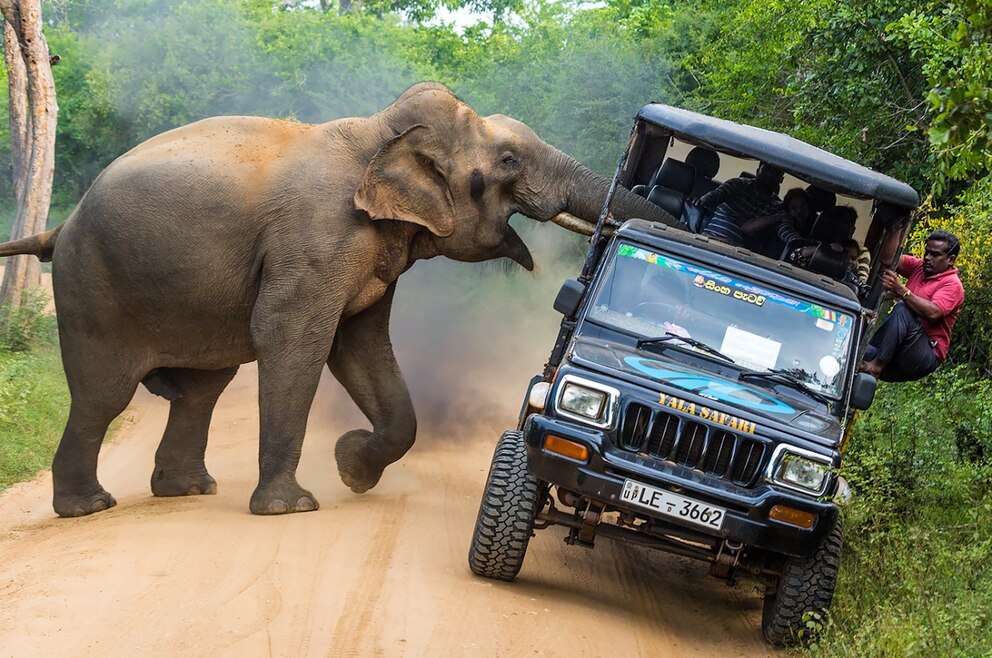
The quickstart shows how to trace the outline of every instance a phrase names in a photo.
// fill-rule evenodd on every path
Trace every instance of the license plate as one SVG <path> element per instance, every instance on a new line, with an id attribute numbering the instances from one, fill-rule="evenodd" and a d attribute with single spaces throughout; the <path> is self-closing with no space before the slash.
<path id="1" fill-rule="evenodd" d="M 721 529 L 726 513 L 724 508 L 711 505 L 686 497 L 632 480 L 626 478 L 621 494 L 621 500 L 655 511 L 667 516 L 679 518 L 691 523 L 710 529 Z"/>

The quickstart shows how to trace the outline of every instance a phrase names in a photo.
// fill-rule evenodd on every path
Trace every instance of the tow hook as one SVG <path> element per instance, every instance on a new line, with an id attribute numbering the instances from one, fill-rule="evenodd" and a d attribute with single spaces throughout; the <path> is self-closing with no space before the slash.
<path id="1" fill-rule="evenodd" d="M 564 540 L 566 544 L 571 545 L 578 544 L 590 548 L 594 547 L 594 543 L 596 528 L 601 522 L 603 507 L 587 499 L 585 508 L 576 514 L 582 519 L 581 527 L 577 528 L 571 528 L 568 535 Z"/>
<path id="2" fill-rule="evenodd" d="M 735 585 L 734 570 L 739 562 L 743 549 L 743 543 L 726 539 L 720 546 L 720 548 L 709 570 L 710 575 L 722 579 L 726 579 L 729 585 Z"/>

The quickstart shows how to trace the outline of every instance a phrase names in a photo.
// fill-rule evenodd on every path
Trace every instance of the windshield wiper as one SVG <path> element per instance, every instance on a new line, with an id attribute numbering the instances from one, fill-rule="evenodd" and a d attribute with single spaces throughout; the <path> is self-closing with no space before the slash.
<path id="1" fill-rule="evenodd" d="M 830 405 L 832 402 L 829 398 L 809 387 L 800 377 L 796 371 L 781 369 L 773 369 L 766 371 L 750 371 L 741 373 L 739 379 L 755 378 L 770 379 L 774 381 L 790 385 L 808 395 L 812 398 L 825 405 Z"/>
<path id="2" fill-rule="evenodd" d="M 725 360 L 731 363 L 736 363 L 733 359 L 701 341 L 688 337 L 679 335 L 672 332 L 665 332 L 663 336 L 642 338 L 637 341 L 636 346 L 639 348 L 649 344 L 662 343 L 673 340 L 678 340 L 712 355 Z"/>

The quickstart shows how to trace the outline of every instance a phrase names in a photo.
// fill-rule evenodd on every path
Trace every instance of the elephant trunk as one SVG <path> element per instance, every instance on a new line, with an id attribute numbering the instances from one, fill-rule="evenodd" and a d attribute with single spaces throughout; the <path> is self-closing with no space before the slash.
<path id="1" fill-rule="evenodd" d="M 592 234 L 609 190 L 610 181 L 572 160 L 571 164 L 574 170 L 570 175 L 563 176 L 563 180 L 570 180 L 572 183 L 566 195 L 566 202 L 563 211 L 553 217 L 551 221 L 572 231 L 588 235 Z M 618 185 L 610 207 L 611 214 L 621 222 L 634 217 L 662 223 L 670 226 L 684 228 L 684 223 L 658 206 Z"/>

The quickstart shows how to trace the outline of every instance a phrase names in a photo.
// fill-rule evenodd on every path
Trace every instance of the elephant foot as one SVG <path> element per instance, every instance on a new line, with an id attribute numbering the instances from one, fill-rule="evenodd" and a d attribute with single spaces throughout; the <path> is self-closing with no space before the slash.
<path id="1" fill-rule="evenodd" d="M 165 497 L 195 495 L 212 495 L 217 493 L 217 485 L 215 479 L 204 470 L 199 470 L 192 473 L 170 472 L 162 468 L 156 468 L 151 479 L 151 488 L 154 496 Z"/>
<path id="2" fill-rule="evenodd" d="M 253 493 L 250 502 L 250 513 L 261 515 L 273 515 L 313 511 L 319 509 L 319 505 L 313 494 L 293 482 L 272 483 L 265 486 L 259 485 Z"/>
<path id="3" fill-rule="evenodd" d="M 374 487 L 381 477 L 385 467 L 389 463 L 382 463 L 369 448 L 369 442 L 373 437 L 372 433 L 365 430 L 352 430 L 341 436 L 335 445 L 335 456 L 339 474 L 344 484 L 357 494 L 363 493 Z"/>
<path id="4" fill-rule="evenodd" d="M 58 516 L 63 518 L 80 517 L 109 509 L 117 504 L 113 496 L 98 485 L 94 491 L 83 494 L 54 493 L 53 502 L 53 507 Z"/>

